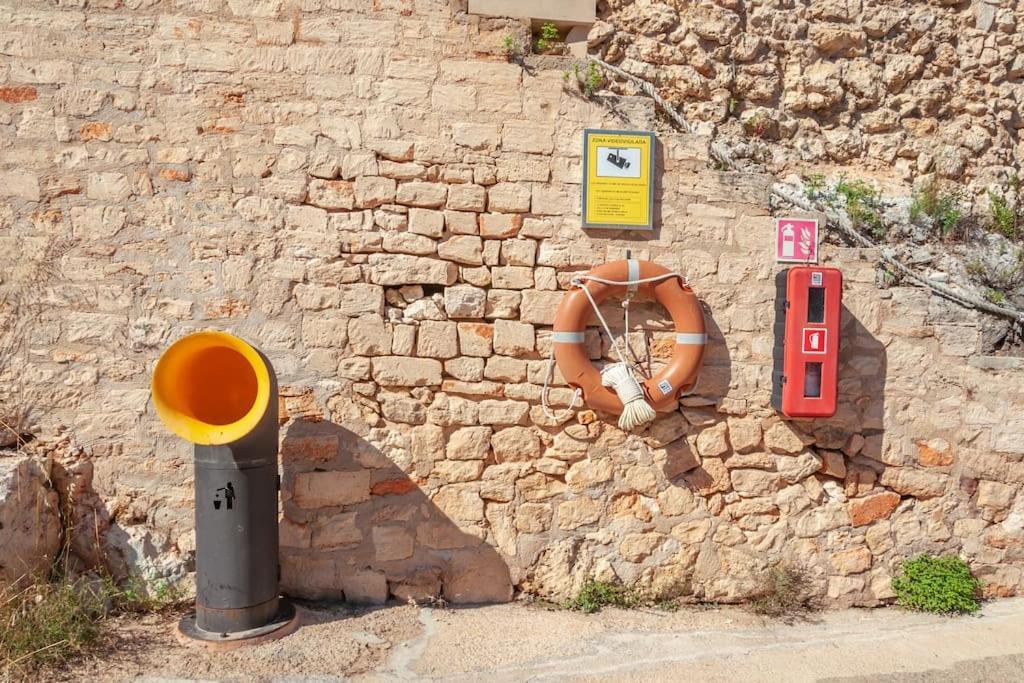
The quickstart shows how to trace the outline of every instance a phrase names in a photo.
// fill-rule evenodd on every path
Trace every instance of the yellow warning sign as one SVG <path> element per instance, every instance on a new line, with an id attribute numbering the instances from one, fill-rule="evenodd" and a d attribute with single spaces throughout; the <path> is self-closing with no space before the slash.
<path id="1" fill-rule="evenodd" d="M 647 230 L 653 229 L 653 156 L 655 141 L 654 134 L 650 132 L 597 130 L 588 128 L 584 133 L 584 153 L 582 199 L 583 228 L 617 228 Z"/>

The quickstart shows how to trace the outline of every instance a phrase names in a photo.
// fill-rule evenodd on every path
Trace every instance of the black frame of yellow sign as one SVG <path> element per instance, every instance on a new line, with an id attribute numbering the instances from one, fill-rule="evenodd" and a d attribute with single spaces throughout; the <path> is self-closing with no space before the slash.
<path id="1" fill-rule="evenodd" d="M 589 228 L 654 230 L 654 159 L 656 140 L 653 132 L 586 129 L 583 136 L 582 227 Z"/>

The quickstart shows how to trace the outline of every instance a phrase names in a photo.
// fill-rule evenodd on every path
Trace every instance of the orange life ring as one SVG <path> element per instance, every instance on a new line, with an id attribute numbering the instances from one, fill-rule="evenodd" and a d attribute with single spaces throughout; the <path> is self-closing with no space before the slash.
<path id="1" fill-rule="evenodd" d="M 662 371 L 642 384 L 647 401 L 655 410 L 664 411 L 683 393 L 691 390 L 697 379 L 706 344 L 705 323 L 700 303 L 690 287 L 679 277 L 672 277 L 631 287 L 606 284 L 585 278 L 594 276 L 608 281 L 623 282 L 669 275 L 671 271 L 656 263 L 631 259 L 607 263 L 587 273 L 562 300 L 557 310 L 552 341 L 558 367 L 569 386 L 582 390 L 585 401 L 594 409 L 617 414 L 622 412 L 623 406 L 615 392 L 602 385 L 601 373 L 589 360 L 584 344 L 586 324 L 593 316 L 593 308 L 583 288 L 587 288 L 597 304 L 612 295 L 634 289 L 637 293 L 654 298 L 669 311 L 675 325 L 676 343 L 671 360 Z"/>

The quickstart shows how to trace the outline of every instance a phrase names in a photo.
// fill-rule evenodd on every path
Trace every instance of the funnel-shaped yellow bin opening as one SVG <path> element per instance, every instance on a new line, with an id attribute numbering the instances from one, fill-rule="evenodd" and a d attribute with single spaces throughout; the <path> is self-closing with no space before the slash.
<path id="1" fill-rule="evenodd" d="M 266 411 L 270 398 L 271 377 L 265 361 L 254 348 L 237 337 L 223 332 L 207 331 L 185 336 L 167 349 L 157 363 L 152 380 L 152 397 L 158 416 L 172 432 L 196 444 L 207 445 L 222 445 L 236 441 L 254 429 Z"/>

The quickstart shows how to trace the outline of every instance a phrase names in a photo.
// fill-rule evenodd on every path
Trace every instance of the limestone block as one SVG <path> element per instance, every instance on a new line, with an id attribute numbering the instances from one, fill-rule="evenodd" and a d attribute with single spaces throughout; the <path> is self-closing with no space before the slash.
<path id="1" fill-rule="evenodd" d="M 797 483 L 819 471 L 822 465 L 822 457 L 812 452 L 808 451 L 797 456 L 776 456 L 776 469 L 781 477 L 789 484 Z"/>
<path id="2" fill-rule="evenodd" d="M 1001 511 L 1009 508 L 1014 492 L 1013 487 L 999 482 L 984 480 L 978 483 L 976 504 L 980 507 L 990 508 L 997 511 Z"/>
<path id="3" fill-rule="evenodd" d="M 318 521 L 312 529 L 307 530 L 311 537 L 311 547 L 322 550 L 329 550 L 358 544 L 362 541 L 363 535 L 357 524 L 357 512 L 347 512 L 333 515 Z"/>
<path id="4" fill-rule="evenodd" d="M 89 207 L 72 207 L 70 214 L 74 237 L 90 240 L 107 239 L 119 233 L 125 227 L 127 215 L 124 209 L 118 206 L 93 206 Z"/>
<path id="5" fill-rule="evenodd" d="M 658 547 L 664 542 L 666 537 L 662 534 L 655 532 L 631 533 L 624 536 L 618 546 L 619 554 L 626 560 L 630 562 L 640 562 L 655 552 Z"/>
<path id="6" fill-rule="evenodd" d="M 457 357 L 459 351 L 456 326 L 455 322 L 441 321 L 423 321 L 420 325 L 417 336 L 416 356 L 444 359 Z"/>
<path id="7" fill-rule="evenodd" d="M 349 319 L 345 317 L 308 315 L 303 318 L 302 325 L 302 341 L 308 347 L 327 347 L 340 348 L 344 347 L 348 339 L 348 327 Z"/>
<path id="8" fill-rule="evenodd" d="M 833 568 L 836 573 L 843 575 L 857 574 L 867 570 L 872 566 L 872 555 L 867 547 L 856 547 L 834 553 L 830 559 Z"/>
<path id="9" fill-rule="evenodd" d="M 510 320 L 499 319 L 494 322 L 494 351 L 499 354 L 516 357 L 533 352 L 535 345 L 535 333 L 532 325 Z"/>
<path id="10" fill-rule="evenodd" d="M 354 183 L 342 180 L 334 180 L 312 179 L 308 186 L 307 202 L 315 206 L 325 209 L 340 210 L 338 209 L 349 210 L 354 209 L 356 201 Z"/>
<path id="11" fill-rule="evenodd" d="M 501 356 L 494 356 L 487 359 L 484 374 L 485 379 L 514 383 L 525 382 L 527 373 L 527 362 L 523 360 Z M 526 398 L 526 396 L 512 396 L 511 385 L 506 387 L 505 395 L 514 398 Z"/>
<path id="12" fill-rule="evenodd" d="M 444 213 L 447 231 L 453 234 L 473 235 L 478 234 L 479 230 L 477 216 L 475 213 L 447 210 Z"/>
<path id="13" fill-rule="evenodd" d="M 531 213 L 536 216 L 564 216 L 572 213 L 573 200 L 566 188 L 559 186 L 550 186 L 542 184 L 535 184 L 533 188 L 531 206 Z"/>
<path id="14" fill-rule="evenodd" d="M 449 188 L 446 208 L 458 211 L 464 211 L 481 212 L 485 210 L 487 194 L 487 190 L 483 187 L 479 185 L 468 183 L 451 185 Z"/>
<path id="15" fill-rule="evenodd" d="M 437 243 L 428 237 L 422 235 L 404 232 L 391 232 L 383 234 L 382 245 L 385 252 L 425 256 L 435 254 L 437 247 Z"/>
<path id="16" fill-rule="evenodd" d="M 698 504 L 696 499 L 692 492 L 687 489 L 682 487 L 672 486 L 658 494 L 657 499 L 658 505 L 661 512 L 664 516 L 674 517 L 693 513 L 697 508 Z"/>
<path id="17" fill-rule="evenodd" d="M 524 220 L 520 214 L 496 213 L 485 213 L 479 215 L 479 231 L 481 235 L 486 238 L 490 238 L 505 239 L 515 237 L 521 228 Z"/>
<path id="18" fill-rule="evenodd" d="M 848 505 L 850 519 L 853 526 L 861 526 L 869 524 L 877 520 L 888 519 L 901 500 L 899 494 L 889 491 L 851 500 Z"/>
<path id="19" fill-rule="evenodd" d="M 332 507 L 361 502 L 369 499 L 370 482 L 368 469 L 349 472 L 343 471 L 309 472 L 295 474 L 293 499 L 299 507 L 307 508 Z"/>
<path id="20" fill-rule="evenodd" d="M 376 284 L 390 286 L 410 284 L 426 284 L 453 285 L 458 275 L 458 268 L 454 263 L 422 257 L 405 255 L 370 254 L 369 259 L 370 281 Z"/>
<path id="21" fill-rule="evenodd" d="M 489 319 L 508 319 L 517 317 L 520 309 L 520 302 L 521 296 L 519 291 L 495 289 L 490 289 L 487 293 L 487 303 L 485 309 L 485 317 Z"/>
<path id="22" fill-rule="evenodd" d="M 488 150 L 495 149 L 500 141 L 500 136 L 498 126 L 493 124 L 461 122 L 455 122 L 452 127 L 452 135 L 454 143 L 476 150 Z"/>
<path id="23" fill-rule="evenodd" d="M 339 580 L 344 593 L 346 602 L 358 605 L 381 605 L 386 603 L 388 595 L 387 581 L 384 572 L 367 569 L 359 570 L 341 570 Z"/>
<path id="24" fill-rule="evenodd" d="M 529 404 L 521 401 L 503 400 L 484 400 L 479 403 L 479 420 L 482 425 L 515 425 L 523 422 L 529 411 Z"/>
<path id="25" fill-rule="evenodd" d="M 942 495 L 949 480 L 948 475 L 912 469 L 905 467 L 887 467 L 879 479 L 880 484 L 902 495 L 906 495 L 921 499 L 931 498 Z"/>
<path id="26" fill-rule="evenodd" d="M 58 509 L 58 495 L 49 482 L 48 466 L 40 459 L 19 455 L 13 452 L 1 452 L 0 457 L 0 545 L 4 550 L 4 558 L 0 565 L 0 583 L 14 581 L 25 575 L 35 575 L 49 569 L 59 550 L 61 522 Z"/>
<path id="27" fill-rule="evenodd" d="M 710 519 L 705 518 L 697 520 L 682 522 L 671 529 L 671 536 L 685 545 L 690 545 L 702 543 L 709 533 L 712 524 Z"/>
<path id="28" fill-rule="evenodd" d="M 372 375 L 374 380 L 383 386 L 432 386 L 441 384 L 441 376 L 442 366 L 438 360 L 430 359 L 418 359 L 393 356 L 373 358 L 372 363 Z"/>
<path id="29" fill-rule="evenodd" d="M 530 211 L 531 191 L 529 186 L 516 183 L 502 182 L 487 188 L 487 210 L 493 213 L 525 213 Z"/>
<path id="30" fill-rule="evenodd" d="M 729 449 L 729 444 L 727 439 L 728 427 L 727 423 L 723 421 L 716 424 L 703 430 L 697 435 L 696 444 L 697 452 L 701 455 L 707 457 L 712 457 L 719 456 L 726 453 Z"/>
<path id="31" fill-rule="evenodd" d="M 497 288 L 504 289 L 512 289 L 519 290 L 532 288 L 534 284 L 533 269 L 529 267 L 519 266 L 499 266 L 491 269 L 492 285 Z"/>
<path id="32" fill-rule="evenodd" d="M 509 427 L 495 432 L 491 438 L 491 445 L 497 462 L 529 461 L 540 457 L 541 451 L 540 440 L 536 432 L 531 428 L 525 427 Z"/>
<path id="33" fill-rule="evenodd" d="M 354 188 L 355 208 L 375 208 L 387 204 L 394 203 L 396 192 L 396 183 L 394 179 L 370 176 L 361 176 L 355 179 Z"/>
<path id="34" fill-rule="evenodd" d="M 486 290 L 469 285 L 458 285 L 446 288 L 444 295 L 444 305 L 447 316 L 454 319 L 463 318 L 484 318 L 486 306 Z"/>
<path id="35" fill-rule="evenodd" d="M 88 179 L 86 191 L 87 198 L 96 201 L 117 203 L 124 202 L 133 194 L 130 180 L 123 173 L 108 172 L 91 174 Z M 30 193 L 31 188 L 28 183 L 23 183 L 25 190 L 15 192 L 7 191 L 16 196 L 34 193 L 38 202 L 38 189 Z M 18 182 L 14 182 L 12 187 L 19 188 Z M 8 178 L 11 182 L 17 179 Z"/>
<path id="36" fill-rule="evenodd" d="M 443 574 L 443 595 L 446 600 L 454 604 L 502 603 L 512 600 L 513 589 L 509 574 L 509 570 L 504 560 L 489 546 L 483 546 L 472 550 L 460 550 L 453 553 L 452 558 Z"/>
<path id="37" fill-rule="evenodd" d="M 371 533 L 372 540 L 376 561 L 383 562 L 406 559 L 412 556 L 414 549 L 414 537 L 405 528 L 396 526 L 374 526 Z"/>
<path id="38" fill-rule="evenodd" d="M 538 154 L 550 154 L 553 150 L 554 125 L 547 123 L 537 123 L 526 121 L 506 121 L 502 131 L 502 149 L 511 152 L 520 152 Z"/>
<path id="39" fill-rule="evenodd" d="M 399 204 L 415 207 L 438 209 L 444 207 L 447 199 L 448 189 L 447 184 L 416 181 L 399 184 L 395 201 Z"/>
<path id="40" fill-rule="evenodd" d="M 385 322 L 378 314 L 368 314 L 349 320 L 348 335 L 351 349 L 354 354 L 362 356 L 378 356 L 390 354 L 393 344 L 391 326 Z"/>
<path id="41" fill-rule="evenodd" d="M 771 425 L 764 433 L 764 441 L 767 448 L 773 452 L 794 454 L 803 451 L 805 446 L 813 442 L 813 439 L 801 433 L 786 422 L 780 421 Z"/>
<path id="42" fill-rule="evenodd" d="M 434 238 L 438 238 L 442 236 L 445 224 L 444 212 L 426 209 L 411 209 L 409 212 L 409 230 L 410 232 Z"/>
<path id="43" fill-rule="evenodd" d="M 734 490 L 742 496 L 749 497 L 770 495 L 780 488 L 780 477 L 776 473 L 755 469 L 735 469 L 728 472 Z"/>
<path id="44" fill-rule="evenodd" d="M 734 451 L 738 453 L 747 453 L 755 451 L 760 447 L 762 438 L 762 430 L 760 422 L 755 419 L 749 418 L 729 417 L 727 421 L 728 425 L 729 441 Z"/>
<path id="45" fill-rule="evenodd" d="M 458 323 L 457 329 L 458 333 L 460 353 L 466 356 L 481 358 L 488 358 L 492 353 L 493 326 L 480 323 Z"/>
<path id="46" fill-rule="evenodd" d="M 572 530 L 584 525 L 595 523 L 600 519 L 603 511 L 600 503 L 589 498 L 582 497 L 560 502 L 557 508 L 559 528 L 563 530 Z"/>
<path id="47" fill-rule="evenodd" d="M 845 459 L 843 453 L 834 451 L 822 450 L 818 454 L 823 458 L 819 472 L 822 474 L 840 479 L 844 479 L 846 475 L 846 468 Z"/>
<path id="48" fill-rule="evenodd" d="M 507 240 L 502 243 L 499 264 L 506 266 L 513 266 L 534 267 L 536 256 L 536 242 L 532 240 L 526 240 L 519 239 L 515 240 Z"/>
<path id="49" fill-rule="evenodd" d="M 521 503 L 515 510 L 515 525 L 520 532 L 529 533 L 541 533 L 550 529 L 554 511 L 549 503 Z"/>
<path id="50" fill-rule="evenodd" d="M 463 427 L 454 431 L 450 436 L 446 449 L 447 458 L 454 460 L 483 460 L 489 454 L 492 431 L 491 427 Z"/>
<path id="51" fill-rule="evenodd" d="M 546 325 L 553 325 L 556 310 L 564 295 L 564 292 L 556 292 L 533 290 L 523 290 L 520 311 L 520 320 L 526 323 Z"/>
<path id="52" fill-rule="evenodd" d="M 466 265 L 481 265 L 483 261 L 483 244 L 481 238 L 475 235 L 454 235 L 436 245 L 438 254 L 443 259 Z"/>
<path id="53" fill-rule="evenodd" d="M 484 503 L 479 494 L 479 487 L 475 484 L 462 484 L 445 485 L 432 498 L 433 502 L 445 516 L 454 521 L 469 522 L 480 522 L 484 520 Z"/>

